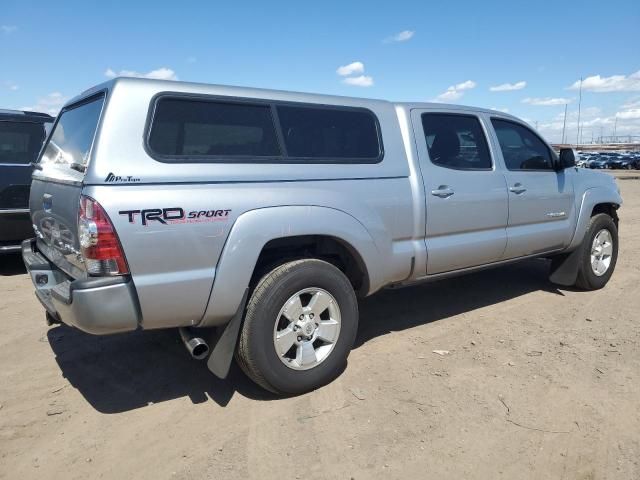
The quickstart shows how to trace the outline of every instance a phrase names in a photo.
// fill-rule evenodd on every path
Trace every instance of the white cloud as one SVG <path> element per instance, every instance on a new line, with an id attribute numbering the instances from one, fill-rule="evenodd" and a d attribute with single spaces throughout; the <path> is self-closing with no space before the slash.
<path id="1" fill-rule="evenodd" d="M 549 97 L 541 98 L 533 98 L 527 97 L 522 100 L 522 103 L 528 104 L 536 106 L 553 106 L 564 105 L 572 102 L 572 99 L 562 98 L 553 98 Z"/>
<path id="2" fill-rule="evenodd" d="M 592 107 L 583 108 L 580 115 L 581 137 L 582 142 L 591 142 L 592 137 L 596 143 L 601 135 L 612 136 L 615 129 L 616 135 L 637 135 L 640 130 L 640 105 L 632 108 L 623 109 L 612 115 L 604 114 L 600 108 Z M 546 138 L 553 142 L 561 142 L 564 123 L 564 112 L 558 112 L 551 120 L 539 122 L 539 129 Z M 567 113 L 565 132 L 565 141 L 575 142 L 578 134 L 578 112 L 576 107 L 574 110 Z"/>
<path id="3" fill-rule="evenodd" d="M 633 97 L 628 99 L 626 103 L 622 105 L 622 108 L 625 109 L 640 108 L 640 96 L 636 97 Z"/>
<path id="4" fill-rule="evenodd" d="M 386 38 L 384 41 L 386 43 L 400 42 L 404 42 L 409 40 L 415 35 L 415 31 L 407 30 L 405 30 Z"/>
<path id="5" fill-rule="evenodd" d="M 640 108 L 635 108 L 631 109 L 620 112 L 617 113 L 616 116 L 621 119 L 640 119 Z"/>
<path id="6" fill-rule="evenodd" d="M 37 103 L 31 106 L 25 106 L 20 108 L 20 110 L 34 111 L 47 113 L 54 116 L 58 113 L 61 108 L 68 99 L 68 98 L 59 92 L 52 92 L 46 96 L 38 99 Z"/>
<path id="7" fill-rule="evenodd" d="M 146 73 L 141 73 L 130 70 L 121 70 L 117 72 L 110 68 L 105 71 L 105 75 L 109 78 L 122 77 L 130 77 L 165 80 L 178 80 L 178 77 L 172 69 L 166 67 L 162 67 Z"/>
<path id="8" fill-rule="evenodd" d="M 460 98 L 464 95 L 464 91 L 472 89 L 476 87 L 476 82 L 469 80 L 455 85 L 453 85 L 448 87 L 446 91 L 436 97 L 434 100 L 438 102 L 443 102 L 454 101 Z"/>
<path id="9" fill-rule="evenodd" d="M 6 81 L 4 84 L 6 88 L 12 91 L 17 91 L 19 88 L 19 86 L 13 82 L 9 81 Z"/>
<path id="10" fill-rule="evenodd" d="M 373 86 L 374 82 L 372 76 L 363 75 L 353 77 L 347 77 L 342 80 L 342 82 L 348 85 L 364 87 L 368 87 Z"/>
<path id="11" fill-rule="evenodd" d="M 347 76 L 355 74 L 360 74 L 364 73 L 364 63 L 357 61 L 351 63 L 347 65 L 341 66 L 336 70 L 336 73 L 341 76 Z"/>
<path id="12" fill-rule="evenodd" d="M 364 75 L 365 66 L 362 62 L 357 61 L 337 68 L 336 72 L 338 75 L 343 76 L 342 82 L 348 85 L 364 87 L 371 87 L 374 83 L 372 76 Z"/>
<path id="13" fill-rule="evenodd" d="M 600 75 L 596 75 L 585 78 L 582 82 L 582 89 L 587 91 L 600 92 L 640 91 L 640 70 L 627 76 L 625 75 L 615 75 L 608 77 L 601 77 Z M 571 90 L 578 90 L 580 87 L 580 81 L 578 80 L 567 88 Z"/>
<path id="14" fill-rule="evenodd" d="M 526 81 L 520 81 L 512 84 L 510 83 L 506 83 L 495 86 L 490 87 L 489 91 L 496 92 L 511 91 L 520 90 L 526 87 L 527 83 Z"/>
<path id="15" fill-rule="evenodd" d="M 460 91 L 462 90 L 466 90 L 475 88 L 477 85 L 474 81 L 468 80 L 466 81 L 458 84 L 454 86 L 455 89 Z"/>
<path id="16" fill-rule="evenodd" d="M 637 97 L 632 97 L 627 100 L 626 103 L 621 106 L 621 110 L 617 112 L 615 116 L 619 119 L 626 120 L 640 120 L 640 96 L 635 96 Z M 639 125 L 636 133 L 640 133 L 640 125 Z"/>
<path id="17" fill-rule="evenodd" d="M 597 107 L 587 107 L 581 109 L 581 115 L 580 113 L 581 122 L 591 120 L 602 116 L 602 110 Z M 567 121 L 577 121 L 578 113 L 577 109 L 567 112 Z M 553 121 L 558 122 L 562 122 L 564 119 L 564 108 L 559 112 L 553 117 Z"/>
<path id="18" fill-rule="evenodd" d="M 18 27 L 14 25 L 0 25 L 0 31 L 6 35 L 13 33 L 18 30 Z"/>

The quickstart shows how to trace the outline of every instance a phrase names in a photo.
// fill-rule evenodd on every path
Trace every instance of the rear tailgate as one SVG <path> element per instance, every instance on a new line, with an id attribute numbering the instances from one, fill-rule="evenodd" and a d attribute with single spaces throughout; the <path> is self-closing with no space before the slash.
<path id="1" fill-rule="evenodd" d="M 88 163 L 94 139 L 104 102 L 104 94 L 99 94 L 67 107 L 63 109 L 43 150 L 38 166 L 34 171 L 29 203 L 33 225 L 36 233 L 38 249 L 51 261 L 66 273 L 74 278 L 86 277 L 86 270 L 81 256 L 78 235 L 78 223 L 79 201 L 83 186 L 84 172 Z"/>

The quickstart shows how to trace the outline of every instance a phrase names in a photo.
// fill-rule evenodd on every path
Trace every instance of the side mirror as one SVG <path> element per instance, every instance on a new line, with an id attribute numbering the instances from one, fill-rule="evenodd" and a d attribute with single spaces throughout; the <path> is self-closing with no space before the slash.
<path id="1" fill-rule="evenodd" d="M 576 155 L 574 150 L 570 148 L 564 148 L 560 150 L 559 159 L 557 163 L 557 169 L 558 171 L 577 166 L 576 165 Z"/>

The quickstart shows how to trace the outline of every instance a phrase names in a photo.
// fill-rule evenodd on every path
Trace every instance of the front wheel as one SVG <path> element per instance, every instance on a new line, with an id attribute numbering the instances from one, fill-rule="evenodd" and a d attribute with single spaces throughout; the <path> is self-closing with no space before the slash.
<path id="1" fill-rule="evenodd" d="M 618 258 L 618 231 L 615 223 L 609 215 L 603 213 L 592 216 L 587 231 L 583 240 L 583 251 L 576 283 L 577 287 L 587 290 L 596 290 L 604 287 L 612 276 Z"/>
<path id="2" fill-rule="evenodd" d="M 346 276 L 332 264 L 318 259 L 304 259 L 286 263 L 274 269 L 263 277 L 256 286 L 248 303 L 236 355 L 236 359 L 243 370 L 251 379 L 264 388 L 278 394 L 300 394 L 320 387 L 336 378 L 342 371 L 356 336 L 358 320 L 358 307 L 354 290 Z"/>

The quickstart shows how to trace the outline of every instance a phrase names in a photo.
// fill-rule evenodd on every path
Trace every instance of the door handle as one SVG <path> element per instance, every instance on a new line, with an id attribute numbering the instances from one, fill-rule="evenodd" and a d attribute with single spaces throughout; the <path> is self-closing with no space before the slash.
<path id="1" fill-rule="evenodd" d="M 447 198 L 451 196 L 455 193 L 453 189 L 446 185 L 440 185 L 437 190 L 433 190 L 432 189 L 431 194 L 440 198 Z"/>
<path id="2" fill-rule="evenodd" d="M 526 188 L 520 183 L 515 183 L 511 188 L 510 186 L 509 191 L 518 195 L 523 193 L 526 192 Z"/>

